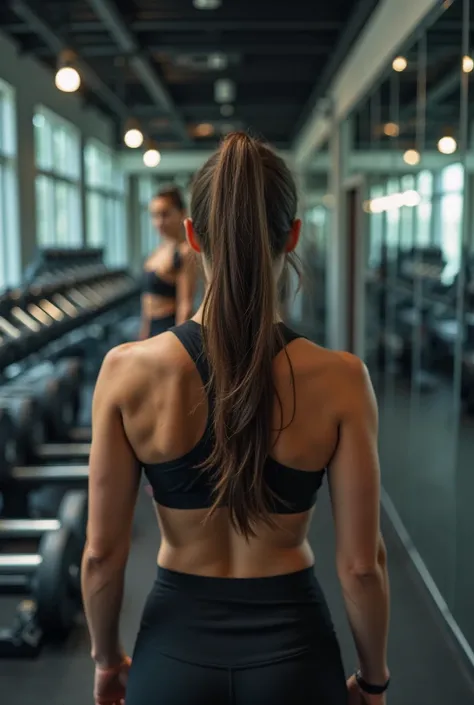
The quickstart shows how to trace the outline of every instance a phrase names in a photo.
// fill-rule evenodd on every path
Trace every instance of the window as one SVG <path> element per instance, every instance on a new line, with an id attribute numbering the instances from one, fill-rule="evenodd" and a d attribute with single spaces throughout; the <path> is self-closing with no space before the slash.
<path id="1" fill-rule="evenodd" d="M 140 223 L 141 251 L 143 257 L 147 257 L 156 247 L 158 242 L 158 235 L 152 225 L 149 213 L 149 206 L 150 202 L 157 191 L 157 186 L 152 178 L 143 177 L 139 179 L 138 188 Z"/>
<path id="2" fill-rule="evenodd" d="M 14 90 L 7 84 L 0 80 L 0 290 L 18 283 L 20 279 L 20 240 L 18 222 L 18 199 L 16 169 L 15 99 Z"/>
<path id="3" fill-rule="evenodd" d="M 36 180 L 37 222 L 37 241 L 40 246 L 82 246 L 81 182 L 81 142 L 79 132 L 74 126 L 45 108 L 41 107 L 36 110 L 33 120 L 35 136 L 35 146 L 37 173 Z"/>
<path id="4" fill-rule="evenodd" d="M 87 245 L 94 247 L 104 247 L 105 260 L 109 266 L 121 266 L 126 264 L 128 256 L 127 245 L 125 195 L 125 179 L 123 174 L 117 167 L 113 152 L 104 145 L 94 140 L 89 140 L 84 151 L 85 166 L 87 229 Z"/>

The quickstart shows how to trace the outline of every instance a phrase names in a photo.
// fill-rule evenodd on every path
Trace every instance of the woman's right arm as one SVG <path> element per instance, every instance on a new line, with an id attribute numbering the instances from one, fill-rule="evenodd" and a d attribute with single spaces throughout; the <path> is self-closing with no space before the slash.
<path id="1" fill-rule="evenodd" d="M 142 297 L 141 306 L 141 320 L 139 334 L 139 340 L 145 340 L 149 338 L 150 332 L 150 320 L 147 315 L 145 311 L 144 303 Z"/>
<path id="2" fill-rule="evenodd" d="M 380 471 L 377 445 L 378 437 L 378 416 L 376 400 L 367 370 L 359 359 L 343 352 L 344 373 L 339 377 L 343 387 L 343 406 L 340 418 L 338 446 L 329 467 L 329 480 L 336 535 L 337 568 L 347 612 L 360 662 L 361 675 L 365 681 L 373 685 L 384 685 L 390 676 L 387 665 L 387 644 L 389 624 L 389 586 L 385 547 L 380 529 Z M 368 703 L 384 702 L 383 696 L 363 696 Z"/>

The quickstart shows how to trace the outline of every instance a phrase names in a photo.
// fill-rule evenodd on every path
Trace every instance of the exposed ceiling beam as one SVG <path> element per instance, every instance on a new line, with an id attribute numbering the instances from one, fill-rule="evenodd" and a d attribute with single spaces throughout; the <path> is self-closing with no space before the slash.
<path id="1" fill-rule="evenodd" d="M 168 21 L 140 20 L 132 23 L 132 30 L 139 32 L 171 31 L 224 32 L 276 32 L 280 31 L 284 33 L 291 32 L 315 32 L 338 31 L 343 27 L 343 22 L 325 21 L 265 20 L 210 20 L 176 21 Z"/>
<path id="2" fill-rule="evenodd" d="M 309 100 L 301 117 L 296 126 L 293 135 L 293 139 L 297 135 L 320 99 L 323 98 L 334 76 L 342 64 L 364 25 L 378 4 L 378 0 L 358 0 L 334 48 L 329 54 L 329 59 L 323 71 L 316 82 Z"/>
<path id="3" fill-rule="evenodd" d="M 298 109 L 298 104 L 278 101 L 273 101 L 269 100 L 268 102 L 256 103 L 247 103 L 237 102 L 236 113 L 255 114 L 262 114 L 267 115 L 271 111 L 277 118 L 281 113 L 286 117 L 288 113 L 294 114 Z M 182 109 L 187 113 L 200 115 L 201 116 L 211 111 L 212 113 L 216 112 L 220 114 L 220 107 L 218 104 L 200 103 L 196 104 L 183 104 Z M 166 113 L 158 111 L 155 106 L 147 105 L 135 105 L 133 112 L 136 117 L 153 118 L 166 118 Z M 226 118 L 226 122 L 232 122 L 233 116 Z"/>
<path id="4" fill-rule="evenodd" d="M 147 50 L 151 53 L 162 53 L 170 56 L 181 55 L 220 53 L 228 55 L 238 54 L 265 56 L 327 56 L 331 51 L 331 47 L 317 44 L 268 44 L 219 41 L 213 40 L 199 44 L 188 42 L 173 42 L 169 38 L 158 44 L 147 45 Z M 84 57 L 90 58 L 97 57 L 115 57 L 119 53 L 116 46 L 105 44 L 89 45 L 79 46 L 78 49 Z M 39 48 L 34 53 L 38 56 L 50 56 L 50 51 Z"/>
<path id="5" fill-rule="evenodd" d="M 235 21 L 231 20 L 198 20 L 192 21 L 170 20 L 139 20 L 131 24 L 132 31 L 145 32 L 170 31 L 176 30 L 181 31 L 249 31 L 270 32 L 281 31 L 285 32 L 292 31 L 304 31 L 313 32 L 338 31 L 343 28 L 344 22 L 291 20 L 287 21 L 281 20 L 256 21 L 252 20 Z M 97 21 L 68 22 L 67 29 L 72 32 L 101 33 L 105 30 L 101 21 Z M 441 20 L 432 31 L 437 33 L 462 31 L 462 20 Z M 11 23 L 3 26 L 3 30 L 11 34 L 23 34 L 29 31 L 25 25 L 20 23 Z M 471 29 L 474 30 L 474 22 L 471 22 Z"/>
<path id="6" fill-rule="evenodd" d="M 183 31 L 236 32 L 247 32 L 251 31 L 264 32 L 315 32 L 338 31 L 343 28 L 343 22 L 332 21 L 270 20 L 257 21 L 251 20 L 197 20 L 193 21 L 169 20 L 153 21 L 139 20 L 131 23 L 131 30 L 135 32 Z M 68 24 L 68 30 L 72 32 L 101 33 L 104 29 L 103 23 L 99 21 L 90 21 L 88 22 L 72 22 Z M 22 33 L 27 30 L 20 23 L 5 26 L 6 32 L 17 33 Z"/>
<path id="7" fill-rule="evenodd" d="M 13 11 L 21 18 L 34 34 L 41 38 L 53 55 L 58 55 L 62 50 L 74 48 L 60 36 L 56 32 L 51 26 L 34 12 L 26 0 L 12 0 L 11 6 Z M 79 58 L 78 61 L 78 68 L 88 87 L 99 97 L 102 102 L 108 106 L 110 110 L 123 119 L 126 118 L 129 112 L 127 107 L 101 79 L 88 64 Z"/>
<path id="8" fill-rule="evenodd" d="M 115 6 L 110 0 L 87 0 L 90 5 L 107 28 L 123 52 L 130 56 L 129 64 L 136 74 L 158 107 L 166 109 L 172 118 L 173 122 L 178 134 L 185 143 L 189 144 L 190 140 L 186 126 L 175 105 L 167 89 L 157 74 L 149 60 L 140 54 L 140 46 Z"/>
<path id="9" fill-rule="evenodd" d="M 331 82 L 327 95 L 331 108 L 331 125 L 337 124 L 349 115 L 383 73 L 394 55 L 431 12 L 435 12 L 440 5 L 439 0 L 380 0 L 372 15 L 368 20 L 350 52 L 346 56 L 343 63 Z M 310 159 L 314 151 L 324 144 L 327 134 L 322 128 L 328 115 L 317 106 L 295 140 L 295 160 L 301 170 Z"/>

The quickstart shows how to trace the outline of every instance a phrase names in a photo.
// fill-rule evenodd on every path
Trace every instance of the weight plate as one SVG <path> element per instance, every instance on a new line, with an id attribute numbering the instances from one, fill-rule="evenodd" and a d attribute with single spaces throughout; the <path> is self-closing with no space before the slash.
<path id="1" fill-rule="evenodd" d="M 66 487 L 57 485 L 47 486 L 47 485 L 38 490 L 34 491 L 29 494 L 29 513 L 32 518 L 50 518 L 58 516 L 63 498 L 66 492 Z"/>
<path id="2" fill-rule="evenodd" d="M 11 468 L 16 461 L 17 455 L 15 432 L 15 427 L 6 409 L 0 409 L 0 482 L 3 482 L 9 478 Z"/>
<path id="3" fill-rule="evenodd" d="M 32 593 L 37 605 L 38 624 L 46 635 L 53 639 L 65 637 L 73 628 L 77 611 L 77 603 L 74 596 L 71 584 L 71 577 L 77 570 L 77 547 L 76 540 L 71 530 L 66 527 L 62 527 L 56 531 L 50 532 L 44 535 L 40 542 L 39 551 L 41 562 L 32 581 Z"/>
<path id="4" fill-rule="evenodd" d="M 87 526 L 88 512 L 88 503 L 87 492 L 78 490 L 79 491 L 70 491 L 66 493 L 61 503 L 58 516 L 61 525 L 66 527 L 72 531 L 77 542 L 78 550 L 82 553 L 85 543 Z"/>

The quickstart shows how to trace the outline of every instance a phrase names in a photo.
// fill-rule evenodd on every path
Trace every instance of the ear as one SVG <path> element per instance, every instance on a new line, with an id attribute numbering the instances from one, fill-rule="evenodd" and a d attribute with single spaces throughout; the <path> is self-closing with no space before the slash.
<path id="1" fill-rule="evenodd" d="M 290 253 L 294 251 L 298 244 L 301 232 L 302 225 L 302 221 L 299 219 L 297 219 L 293 222 L 287 242 L 285 250 L 286 253 Z"/>
<path id="2" fill-rule="evenodd" d="M 196 252 L 200 254 L 201 253 L 201 249 L 196 236 L 196 235 L 191 218 L 185 218 L 184 223 L 187 240 L 191 248 Z"/>

